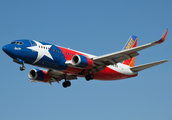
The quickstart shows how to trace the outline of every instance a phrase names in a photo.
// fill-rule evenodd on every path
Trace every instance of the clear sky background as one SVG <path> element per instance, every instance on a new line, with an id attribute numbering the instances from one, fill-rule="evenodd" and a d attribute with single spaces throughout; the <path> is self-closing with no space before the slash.
<path id="1" fill-rule="evenodd" d="M 136 57 L 136 65 L 167 59 L 172 60 L 172 31 L 172 0 L 94 0 L 65 0 L 61 1 L 57 0 L 0 0 L 0 48 L 5 45 L 16 39 L 32 39 L 55 44 L 84 52 L 99 56 L 121 50 L 127 41 L 131 34 L 138 36 L 138 45 L 142 45 L 159 39 L 167 28 L 170 28 L 165 42 L 161 44 L 144 50 L 139 52 L 140 55 Z M 62 86 L 62 82 L 51 85 L 43 83 L 29 83 L 28 72 L 33 68 L 38 68 L 34 66 L 26 65 L 26 70 L 21 72 L 19 69 L 20 65 L 13 62 L 11 58 L 6 55 L 1 48 L 0 53 L 1 57 L 0 62 L 0 119 L 3 120 L 86 120 L 172 120 L 172 65 L 171 61 L 163 64 L 140 72 L 138 76 L 133 78 L 115 81 L 99 81 L 95 80 L 87 82 L 83 77 L 72 81 L 71 87 L 64 89 Z"/>

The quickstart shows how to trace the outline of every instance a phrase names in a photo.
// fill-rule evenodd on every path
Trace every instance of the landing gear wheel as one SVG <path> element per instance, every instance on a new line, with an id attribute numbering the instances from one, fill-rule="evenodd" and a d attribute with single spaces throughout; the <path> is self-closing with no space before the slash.
<path id="1" fill-rule="evenodd" d="M 90 79 L 88 75 L 86 75 L 85 78 L 88 82 Z"/>
<path id="2" fill-rule="evenodd" d="M 70 87 L 71 86 L 71 82 L 70 81 L 66 81 L 67 87 Z"/>
<path id="3" fill-rule="evenodd" d="M 62 84 L 65 89 L 67 86 L 66 82 L 62 82 L 64 83 Z"/>
<path id="4" fill-rule="evenodd" d="M 25 70 L 25 68 L 26 67 L 22 66 L 20 68 L 21 71 Z"/>
<path id="5" fill-rule="evenodd" d="M 69 81 L 64 81 L 66 82 L 62 82 L 64 83 L 62 84 L 64 88 L 69 87 L 71 86 L 71 82 Z"/>

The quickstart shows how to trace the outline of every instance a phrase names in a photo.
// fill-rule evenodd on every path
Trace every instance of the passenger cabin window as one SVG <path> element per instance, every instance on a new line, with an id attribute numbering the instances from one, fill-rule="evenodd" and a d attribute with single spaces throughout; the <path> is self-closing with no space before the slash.
<path id="1" fill-rule="evenodd" d="M 62 51 L 55 49 L 50 48 L 52 49 L 48 48 L 50 47 L 39 46 L 41 45 L 37 46 L 40 48 L 49 50 L 60 53 L 64 53 Z M 13 42 L 10 44 L 15 44 Z M 72 55 L 74 54 L 69 54 Z M 67 53 L 66 52 L 66 54 L 67 54 Z"/>

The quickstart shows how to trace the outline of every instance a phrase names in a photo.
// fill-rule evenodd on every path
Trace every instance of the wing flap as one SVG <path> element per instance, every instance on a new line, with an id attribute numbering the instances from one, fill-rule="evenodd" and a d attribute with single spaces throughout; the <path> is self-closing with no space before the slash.
<path id="1" fill-rule="evenodd" d="M 132 52 L 134 53 L 125 54 L 115 58 L 111 58 L 113 59 L 117 62 L 119 62 L 123 61 L 127 59 L 131 59 L 131 58 L 139 55 L 140 54 L 136 52 Z"/>
<path id="2" fill-rule="evenodd" d="M 69 75 L 65 74 L 62 72 L 61 72 L 54 70 L 49 69 L 48 72 L 49 76 L 57 80 L 55 80 L 55 81 L 59 81 L 66 78 L 66 80 L 70 80 L 77 79 L 77 76 L 75 75 Z M 53 82 L 54 82 L 54 81 L 53 81 Z"/>
<path id="3" fill-rule="evenodd" d="M 130 68 L 132 71 L 137 72 L 151 67 L 164 63 L 170 61 L 168 60 L 163 60 L 161 61 L 155 62 L 142 65 L 137 66 Z"/>

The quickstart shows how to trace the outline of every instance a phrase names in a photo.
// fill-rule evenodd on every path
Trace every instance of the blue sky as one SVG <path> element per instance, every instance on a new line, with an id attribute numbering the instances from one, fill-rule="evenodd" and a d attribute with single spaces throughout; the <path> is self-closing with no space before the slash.
<path id="1" fill-rule="evenodd" d="M 172 49 L 172 32 L 171 34 L 172 26 L 172 0 L 146 0 L 142 1 L 134 0 L 129 1 L 125 0 L 118 1 L 114 0 L 102 1 L 104 0 L 89 0 L 85 1 L 75 0 L 65 0 L 63 1 L 53 0 L 0 0 L 0 35 L 1 47 L 17 39 L 32 39 L 55 44 L 99 56 L 121 50 L 131 34 L 138 36 L 138 45 L 146 44 L 159 39 L 165 30 L 169 27 L 169 31 L 166 40 L 163 44 L 155 46 L 139 52 L 140 56 L 136 57 L 136 65 L 152 62 L 165 59 L 172 59 L 171 53 Z M 41 83 L 29 83 L 28 73 L 30 69 L 38 67 L 26 65 L 26 70 L 21 72 L 19 69 L 20 65 L 13 62 L 1 49 L 0 53 L 1 57 L 0 61 L 1 65 L 0 70 L 1 79 L 0 90 L 0 120 L 23 120 L 38 119 L 45 120 L 49 119 L 54 120 L 82 120 L 130 120 L 150 120 L 154 119 L 159 120 L 172 120 L 172 94 L 171 61 L 169 62 L 140 72 L 137 77 L 123 80 L 106 82 L 93 80 L 88 82 L 82 77 L 77 80 L 73 80 L 70 88 L 64 89 L 61 84 L 55 83 L 52 85 Z"/>

